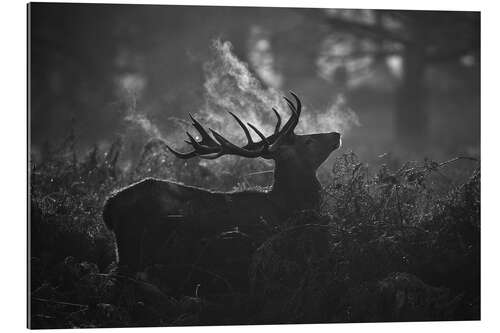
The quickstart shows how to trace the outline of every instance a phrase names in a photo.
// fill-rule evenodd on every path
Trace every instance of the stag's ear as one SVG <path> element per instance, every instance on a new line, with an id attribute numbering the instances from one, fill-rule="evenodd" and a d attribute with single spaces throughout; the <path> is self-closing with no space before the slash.
<path id="1" fill-rule="evenodd" d="M 270 155 L 271 157 L 269 158 L 276 160 L 289 160 L 289 159 L 297 157 L 301 155 L 295 143 L 296 139 L 291 137 L 276 147 Z"/>

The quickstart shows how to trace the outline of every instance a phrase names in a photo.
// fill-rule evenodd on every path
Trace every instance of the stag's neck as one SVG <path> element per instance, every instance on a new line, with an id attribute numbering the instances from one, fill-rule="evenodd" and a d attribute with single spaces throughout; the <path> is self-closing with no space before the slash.
<path id="1" fill-rule="evenodd" d="M 286 207 L 288 211 L 307 209 L 315 209 L 319 207 L 321 186 L 316 176 L 316 172 L 311 170 L 303 171 L 304 170 L 298 171 L 288 167 L 283 167 L 277 164 L 274 173 L 274 182 L 273 187 L 270 193 L 272 200 L 279 204 L 281 207 Z"/>

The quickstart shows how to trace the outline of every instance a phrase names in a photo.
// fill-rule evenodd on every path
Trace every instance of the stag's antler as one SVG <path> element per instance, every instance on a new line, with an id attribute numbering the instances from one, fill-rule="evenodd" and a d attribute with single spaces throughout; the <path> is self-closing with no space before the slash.
<path id="1" fill-rule="evenodd" d="M 224 155 L 234 155 L 246 157 L 269 157 L 285 140 L 288 136 L 293 135 L 293 132 L 298 123 L 301 111 L 301 103 L 299 98 L 292 92 L 290 93 L 296 101 L 296 105 L 286 97 L 284 98 L 292 113 L 289 119 L 280 130 L 281 118 L 277 110 L 272 108 L 277 118 L 277 122 L 274 133 L 268 137 L 263 134 L 256 127 L 249 123 L 246 124 L 262 139 L 258 142 L 254 142 L 246 125 L 234 113 L 229 112 L 243 130 L 247 140 L 247 144 L 242 147 L 235 145 L 214 130 L 209 129 L 213 136 L 213 138 L 195 118 L 190 114 L 193 125 L 202 138 L 199 142 L 188 132 L 186 132 L 189 139 L 184 141 L 192 146 L 194 150 L 187 153 L 181 153 L 174 150 L 167 145 L 167 147 L 177 158 L 187 159 L 198 156 L 205 159 L 215 159 Z"/>

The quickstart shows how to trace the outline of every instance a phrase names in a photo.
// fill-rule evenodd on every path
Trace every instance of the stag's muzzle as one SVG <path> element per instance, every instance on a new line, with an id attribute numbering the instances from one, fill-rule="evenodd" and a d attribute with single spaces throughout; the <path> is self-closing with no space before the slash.
<path id="1" fill-rule="evenodd" d="M 334 146 L 333 149 L 336 149 L 340 147 L 341 145 L 341 137 L 340 133 L 336 132 L 330 132 L 332 133 L 328 133 L 329 140 L 333 143 Z"/>

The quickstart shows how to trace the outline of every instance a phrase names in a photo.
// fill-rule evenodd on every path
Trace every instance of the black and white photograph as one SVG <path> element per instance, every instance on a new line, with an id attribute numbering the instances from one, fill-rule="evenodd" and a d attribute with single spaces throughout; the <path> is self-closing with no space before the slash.
<path id="1" fill-rule="evenodd" d="M 379 9 L 375 0 L 372 9 L 307 7 L 212 6 L 208 5 L 69 3 L 25 3 L 27 30 L 27 328 L 34 329 L 309 324 L 330 324 L 329 331 L 347 323 L 478 321 L 482 320 L 481 181 L 481 11 Z"/>

